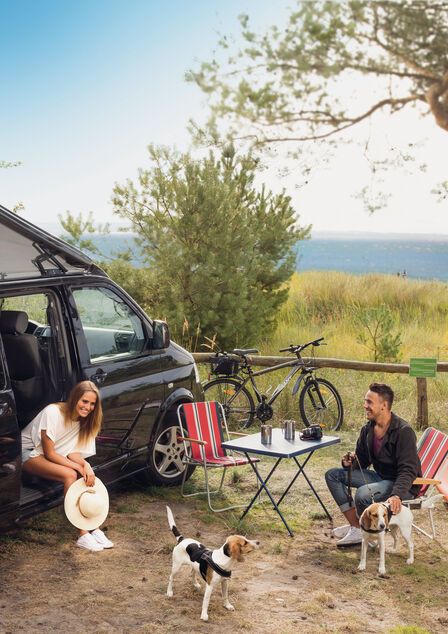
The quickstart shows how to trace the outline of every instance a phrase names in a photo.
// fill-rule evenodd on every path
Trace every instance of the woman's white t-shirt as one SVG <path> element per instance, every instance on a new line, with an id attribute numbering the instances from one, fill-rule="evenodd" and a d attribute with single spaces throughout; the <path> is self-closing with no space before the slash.
<path id="1" fill-rule="evenodd" d="M 22 449 L 31 449 L 30 458 L 37 457 L 44 454 L 41 439 L 41 432 L 45 429 L 47 437 L 51 439 L 54 443 L 55 452 L 65 457 L 69 454 L 75 452 L 79 453 L 85 458 L 96 454 L 95 444 L 95 438 L 90 438 L 81 446 L 78 445 L 80 424 L 77 420 L 66 425 L 62 413 L 57 404 L 50 404 L 43 409 L 21 432 L 22 440 Z"/>

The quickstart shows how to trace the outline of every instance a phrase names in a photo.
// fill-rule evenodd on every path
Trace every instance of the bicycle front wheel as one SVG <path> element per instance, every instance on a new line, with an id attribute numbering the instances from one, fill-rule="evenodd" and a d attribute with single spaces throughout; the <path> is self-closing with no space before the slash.
<path id="1" fill-rule="evenodd" d="M 222 404 L 226 417 L 229 429 L 234 431 L 244 429 L 249 427 L 254 417 L 254 401 L 249 391 L 236 380 L 231 378 L 222 377 L 210 381 L 203 386 L 206 401 L 216 401 Z"/>
<path id="2" fill-rule="evenodd" d="M 343 407 L 341 398 L 335 387 L 328 380 L 318 378 L 308 380 L 300 394 L 299 401 L 300 414 L 306 426 L 317 424 L 323 425 L 328 430 L 336 431 L 341 427 L 343 420 Z"/>

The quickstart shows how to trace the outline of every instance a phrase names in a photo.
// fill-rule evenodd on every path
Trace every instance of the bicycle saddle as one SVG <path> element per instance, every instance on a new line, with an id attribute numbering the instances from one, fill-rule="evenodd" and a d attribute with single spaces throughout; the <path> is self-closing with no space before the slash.
<path id="1" fill-rule="evenodd" d="M 241 356 L 249 354 L 258 354 L 260 350 L 256 349 L 234 349 L 233 352 L 235 354 Z"/>

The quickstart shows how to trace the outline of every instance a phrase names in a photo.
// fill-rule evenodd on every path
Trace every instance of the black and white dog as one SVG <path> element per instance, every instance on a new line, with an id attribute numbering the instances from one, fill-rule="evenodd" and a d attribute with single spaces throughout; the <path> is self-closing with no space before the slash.
<path id="1" fill-rule="evenodd" d="M 231 570 L 236 562 L 242 562 L 244 555 L 259 547 L 259 542 L 249 540 L 239 535 L 233 535 L 227 538 L 223 546 L 213 551 L 207 548 L 196 540 L 189 538 L 184 538 L 177 529 L 171 509 L 167 506 L 168 521 L 171 529 L 178 542 L 173 551 L 172 569 L 168 584 L 167 593 L 168 597 L 173 597 L 173 579 L 183 564 L 189 564 L 192 569 L 193 580 L 195 587 L 201 587 L 198 580 L 201 575 L 206 584 L 202 607 L 201 619 L 207 622 L 209 602 L 214 586 L 221 581 L 223 604 L 226 609 L 233 612 L 234 608 L 228 600 L 228 581 L 231 575 Z"/>

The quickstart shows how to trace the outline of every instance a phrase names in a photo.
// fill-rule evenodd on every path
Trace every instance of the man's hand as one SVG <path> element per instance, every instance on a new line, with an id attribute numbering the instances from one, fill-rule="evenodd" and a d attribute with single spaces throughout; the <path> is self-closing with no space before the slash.
<path id="1" fill-rule="evenodd" d="M 352 452 L 348 452 L 343 456 L 342 461 L 343 466 L 348 468 L 355 459 L 356 458 L 356 454 Z"/>
<path id="2" fill-rule="evenodd" d="M 401 511 L 402 505 L 401 499 L 396 495 L 393 495 L 386 500 L 386 503 L 388 503 L 392 512 L 393 515 L 397 514 Z"/>

